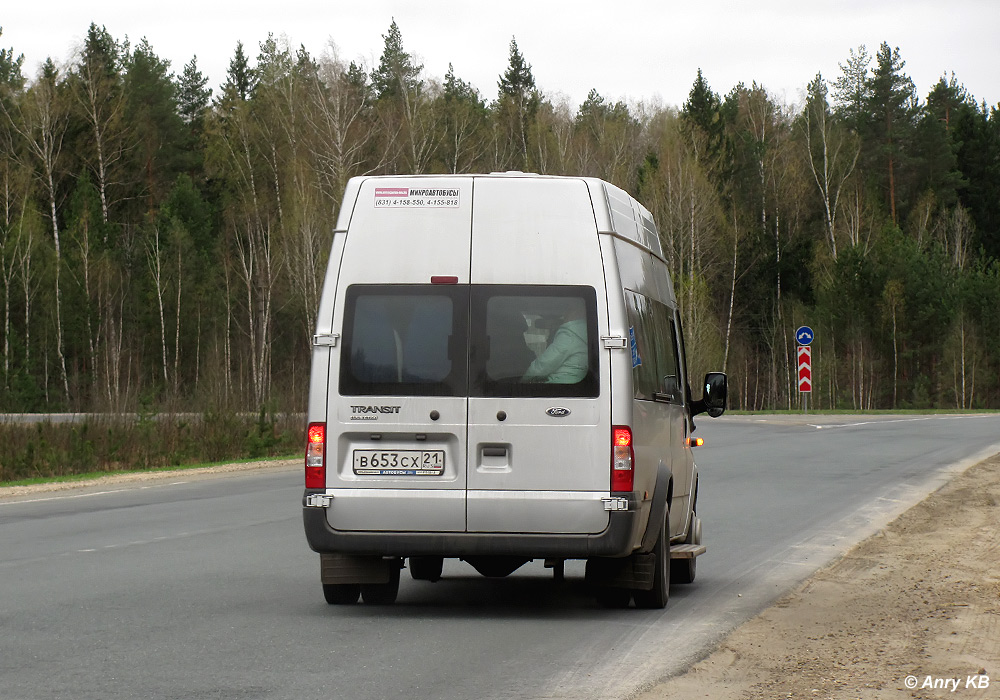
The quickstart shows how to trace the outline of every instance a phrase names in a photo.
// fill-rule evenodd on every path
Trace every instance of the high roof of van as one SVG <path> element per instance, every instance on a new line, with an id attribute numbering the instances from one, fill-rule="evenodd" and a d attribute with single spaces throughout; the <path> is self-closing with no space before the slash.
<path id="1" fill-rule="evenodd" d="M 649 210 L 621 188 L 598 178 L 542 175 L 517 171 L 482 174 L 400 175 L 362 176 L 352 178 L 348 183 L 338 221 L 337 230 L 346 230 L 362 183 L 369 180 L 383 181 L 396 187 L 404 186 L 408 182 L 420 182 L 425 184 L 429 181 L 447 179 L 451 181 L 472 180 L 479 178 L 558 179 L 584 181 L 590 191 L 598 232 L 610 234 L 629 240 L 663 260 L 663 253 L 658 231 Z"/>

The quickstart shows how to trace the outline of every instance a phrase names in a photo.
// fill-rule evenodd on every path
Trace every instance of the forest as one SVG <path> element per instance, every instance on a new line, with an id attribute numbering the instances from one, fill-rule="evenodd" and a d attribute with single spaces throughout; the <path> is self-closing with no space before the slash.
<path id="1" fill-rule="evenodd" d="M 1000 409 L 1000 129 L 1000 107 L 978 102 L 953 75 L 944 75 L 927 96 L 918 95 L 899 51 L 884 43 L 872 55 L 866 46 L 848 49 L 837 76 L 815 75 L 797 104 L 784 104 L 755 82 L 718 95 L 699 70 L 684 105 L 614 101 L 592 91 L 578 108 L 537 88 L 531 65 L 512 38 L 506 63 L 499 57 L 496 89 L 484 93 L 449 70 L 443 78 L 428 76 L 392 22 L 377 66 L 342 60 L 333 42 L 318 56 L 269 36 L 254 51 L 237 44 L 223 85 L 212 90 L 194 58 L 177 72 L 144 39 L 133 45 L 92 24 L 75 56 L 64 66 L 49 60 L 31 77 L 15 47 L 0 50 L 0 412 L 304 411 L 318 293 L 344 186 L 350 177 L 365 174 L 519 171 L 601 177 L 629 191 L 649 208 L 657 221 L 682 312 L 692 376 L 723 369 L 730 377 L 730 408 L 747 410 L 799 409 L 794 329 L 804 323 L 814 328 L 812 409 Z"/>

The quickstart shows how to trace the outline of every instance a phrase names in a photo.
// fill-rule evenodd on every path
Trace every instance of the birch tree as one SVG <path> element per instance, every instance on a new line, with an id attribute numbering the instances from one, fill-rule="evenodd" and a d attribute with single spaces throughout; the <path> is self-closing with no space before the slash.
<path id="1" fill-rule="evenodd" d="M 860 154 L 860 145 L 857 138 L 837 127 L 827 101 L 827 86 L 821 75 L 817 74 L 808 87 L 807 100 L 802 113 L 802 133 L 804 137 L 807 155 L 806 161 L 820 197 L 827 241 L 833 260 L 837 258 L 837 245 L 836 226 L 841 194 L 846 183 L 854 171 Z"/>
<path id="2" fill-rule="evenodd" d="M 109 189 L 116 184 L 121 185 L 121 178 L 113 175 L 121 163 L 122 157 L 128 146 L 127 128 L 124 118 L 126 103 L 119 66 L 119 47 L 104 28 L 91 23 L 83 49 L 69 79 L 78 110 L 86 122 L 90 137 L 84 141 L 83 158 L 92 172 L 100 199 L 102 220 L 106 225 L 109 220 Z"/>
<path id="3" fill-rule="evenodd" d="M 71 398 L 66 363 L 62 305 L 61 271 L 63 262 L 60 223 L 58 214 L 59 194 L 57 187 L 58 171 L 61 165 L 63 144 L 67 132 L 69 111 L 56 66 L 50 59 L 43 66 L 37 79 L 11 109 L 0 100 L 11 129 L 19 136 L 44 192 L 50 221 L 54 253 L 54 283 L 57 359 L 64 396 L 68 402 Z"/>

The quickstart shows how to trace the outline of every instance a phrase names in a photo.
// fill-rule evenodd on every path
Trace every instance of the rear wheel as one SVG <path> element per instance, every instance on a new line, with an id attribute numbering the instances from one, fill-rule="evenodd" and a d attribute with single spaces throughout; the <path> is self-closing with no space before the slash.
<path id="1" fill-rule="evenodd" d="M 371 605 L 390 605 L 395 602 L 398 594 L 400 579 L 400 566 L 401 560 L 391 562 L 390 567 L 389 581 L 385 583 L 373 584 L 361 584 L 360 588 L 361 596 L 365 603 Z"/>
<path id="2" fill-rule="evenodd" d="M 669 549 L 669 536 L 667 532 L 667 524 L 669 520 L 669 514 L 665 514 L 660 533 L 653 548 L 654 560 L 653 586 L 651 590 L 634 590 L 631 595 L 635 601 L 636 607 L 648 609 L 663 609 L 668 603 L 671 563 Z"/>
<path id="3" fill-rule="evenodd" d="M 357 603 L 361 592 L 361 588 L 359 584 L 323 584 L 323 591 L 326 602 L 332 605 L 348 605 Z"/>

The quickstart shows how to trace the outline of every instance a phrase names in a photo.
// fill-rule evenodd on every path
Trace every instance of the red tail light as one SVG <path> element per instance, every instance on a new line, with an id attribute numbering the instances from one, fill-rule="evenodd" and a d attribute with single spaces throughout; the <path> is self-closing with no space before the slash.
<path id="1" fill-rule="evenodd" d="M 309 423 L 307 430 L 307 443 L 305 459 L 305 489 L 321 489 L 326 487 L 325 460 L 325 423 Z"/>
<path id="2" fill-rule="evenodd" d="M 612 432 L 611 492 L 629 492 L 634 490 L 634 453 L 632 445 L 632 434 L 630 428 L 622 426 L 614 426 Z"/>

